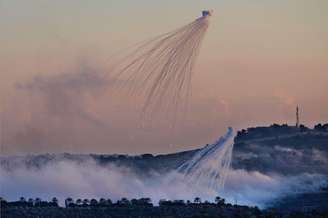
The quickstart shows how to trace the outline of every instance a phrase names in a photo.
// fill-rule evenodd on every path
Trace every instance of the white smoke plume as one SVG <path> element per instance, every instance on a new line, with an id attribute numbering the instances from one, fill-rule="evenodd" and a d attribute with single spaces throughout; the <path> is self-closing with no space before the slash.
<path id="1" fill-rule="evenodd" d="M 154 110 L 175 110 L 186 103 L 190 95 L 190 89 L 193 70 L 200 48 L 202 42 L 209 25 L 209 18 L 212 12 L 204 11 L 203 16 L 188 24 L 171 32 L 160 35 L 142 43 L 122 58 L 117 58 L 119 59 L 113 66 L 109 74 L 115 78 L 126 81 L 118 87 L 119 92 L 126 91 L 134 96 L 143 96 L 144 100 L 142 104 L 142 110 L 143 114 L 147 115 L 151 114 Z"/>
<path id="2" fill-rule="evenodd" d="M 325 184 L 324 176 L 307 174 L 291 177 L 287 177 L 276 175 L 267 175 L 256 172 L 249 172 L 242 170 L 231 170 L 226 182 L 225 191 L 221 194 L 207 186 L 193 186 L 185 182 L 183 175 L 177 173 L 172 181 L 172 174 L 160 175 L 154 172 L 152 176 L 148 177 L 139 176 L 130 169 L 118 167 L 114 165 L 100 166 L 91 160 L 87 160 L 79 164 L 75 162 L 67 161 L 62 161 L 47 165 L 39 169 L 29 169 L 24 166 L 19 167 L 11 171 L 7 171 L 1 168 L 0 173 L 1 196 L 10 200 L 17 200 L 20 196 L 29 197 L 39 197 L 43 199 L 50 199 L 55 196 L 59 198 L 62 202 L 66 197 L 79 198 L 110 198 L 113 200 L 117 200 L 123 197 L 132 198 L 150 197 L 156 205 L 160 199 L 177 199 L 192 200 L 196 197 L 200 197 L 203 200 L 213 201 L 217 195 L 224 197 L 228 202 L 241 204 L 263 206 L 273 200 L 289 194 L 317 190 L 321 185 Z"/>
<path id="3" fill-rule="evenodd" d="M 232 128 L 228 128 L 228 132 L 223 136 L 218 139 L 215 143 L 206 146 L 198 152 L 189 160 L 182 164 L 177 170 L 180 173 L 184 175 L 185 180 L 191 184 L 197 185 L 201 184 L 219 192 L 223 190 L 226 178 L 231 165 L 232 152 L 233 148 L 233 132 Z"/>

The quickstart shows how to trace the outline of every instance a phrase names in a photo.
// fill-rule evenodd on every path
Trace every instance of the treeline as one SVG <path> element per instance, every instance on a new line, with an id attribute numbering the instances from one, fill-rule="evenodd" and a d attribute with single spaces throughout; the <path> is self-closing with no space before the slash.
<path id="1" fill-rule="evenodd" d="M 0 217 L 11 218 L 36 218 L 34 217 L 45 218 L 94 218 L 94 217 L 101 218 L 127 218 L 131 217 L 155 218 L 165 218 L 169 217 L 184 218 L 206 218 L 248 218 L 252 217 L 257 218 L 274 218 L 289 217 L 306 218 L 315 217 L 322 218 L 327 217 L 327 212 L 313 210 L 305 211 L 301 207 L 299 211 L 280 210 L 281 208 L 274 208 L 262 210 L 256 207 L 243 206 L 226 203 L 224 199 L 219 197 L 215 198 L 214 202 L 203 201 L 199 198 L 195 198 L 193 201 L 175 200 L 160 200 L 158 206 L 153 205 L 150 198 L 131 199 L 123 198 L 115 202 L 109 199 L 99 198 L 101 199 L 78 199 L 66 198 L 64 207 L 59 206 L 57 198 L 53 198 L 49 201 L 44 201 L 39 198 L 33 199 L 26 199 L 22 197 L 17 201 L 7 201 L 1 198 L 0 201 L 1 206 Z"/>
<path id="2" fill-rule="evenodd" d="M 273 124 L 268 127 L 253 127 L 245 129 L 243 129 L 237 132 L 237 136 L 235 137 L 235 141 L 238 142 L 238 141 L 251 140 L 264 137 L 273 137 L 285 135 L 293 134 L 301 132 L 308 132 L 321 133 L 325 132 L 328 133 L 328 123 L 323 124 L 319 123 L 320 124 L 316 124 L 313 128 L 310 128 L 302 124 L 297 127 L 295 126 L 290 126 L 286 124 L 278 125 L 280 124 Z"/>
<path id="3" fill-rule="evenodd" d="M 116 218 L 142 217 L 147 218 L 163 218 L 172 217 L 183 218 L 206 217 L 218 218 L 229 217 L 265 217 L 266 212 L 263 212 L 256 207 L 252 207 L 227 204 L 223 198 L 216 197 L 213 202 L 203 201 L 198 197 L 192 201 L 176 200 L 160 200 L 157 205 L 154 206 L 150 198 L 131 199 L 123 198 L 115 202 L 110 199 L 106 199 L 102 198 L 98 199 L 78 199 L 74 200 L 70 198 L 65 199 L 65 207 L 59 207 L 57 197 L 49 201 L 43 201 L 38 198 L 36 199 L 29 199 L 21 198 L 17 201 L 11 201 L 11 202 L 1 199 L 1 217 L 12 218 L 16 218 L 23 217 L 27 218 L 44 217 L 61 218 L 65 217 L 74 218 L 109 218 L 107 217 Z"/>
<path id="4" fill-rule="evenodd" d="M 318 123 L 320 124 L 318 124 L 314 126 L 314 130 L 324 132 L 328 132 L 328 123 L 324 124 Z"/>
<path id="5" fill-rule="evenodd" d="M 80 208 L 86 207 L 90 208 L 103 207 L 152 207 L 154 206 L 151 199 L 149 198 L 131 199 L 123 198 L 114 202 L 110 199 L 99 198 L 99 200 L 95 199 L 78 199 L 74 200 L 70 197 L 65 199 L 65 208 Z M 23 197 L 16 201 L 7 201 L 0 197 L 0 203 L 1 207 L 59 207 L 58 199 L 55 197 L 48 201 L 41 200 L 40 198 L 31 198 L 27 199 Z M 163 207 L 172 206 L 232 206 L 230 203 L 226 204 L 224 199 L 218 196 L 214 200 L 214 202 L 204 201 L 203 203 L 200 198 L 196 197 L 193 201 L 187 200 L 188 201 L 180 200 L 167 200 L 163 199 L 158 202 L 158 205 Z"/>
<path id="6" fill-rule="evenodd" d="M 39 198 L 34 198 L 36 199 L 30 198 L 26 200 L 26 198 L 22 197 L 17 201 L 10 201 L 12 202 L 7 201 L 3 198 L 0 197 L 0 206 L 3 207 L 57 207 L 59 206 L 58 201 L 59 200 L 55 197 L 50 200 L 52 201 L 44 201 Z"/>
<path id="7" fill-rule="evenodd" d="M 110 199 L 108 199 L 100 198 L 99 200 L 93 199 L 78 199 L 74 201 L 72 198 L 68 198 L 66 199 L 65 200 L 65 207 L 68 208 L 89 207 L 125 207 L 134 206 L 149 207 L 153 207 L 153 205 L 151 199 L 149 198 L 132 199 L 130 200 L 126 198 L 123 198 L 114 202 Z"/>

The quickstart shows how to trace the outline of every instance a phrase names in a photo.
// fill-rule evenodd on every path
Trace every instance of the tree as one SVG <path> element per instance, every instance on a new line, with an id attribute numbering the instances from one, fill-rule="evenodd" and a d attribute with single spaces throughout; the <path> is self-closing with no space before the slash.
<path id="1" fill-rule="evenodd" d="M 78 206 L 82 206 L 82 200 L 81 199 L 77 199 L 76 202 L 77 207 Z"/>
<path id="2" fill-rule="evenodd" d="M 29 198 L 28 201 L 28 205 L 29 207 L 33 207 L 34 205 L 34 199 L 33 198 Z"/>
<path id="3" fill-rule="evenodd" d="M 218 204 L 220 202 L 221 198 L 222 197 L 217 196 L 215 199 L 215 202 Z"/>
<path id="4" fill-rule="evenodd" d="M 53 206 L 58 207 L 58 199 L 55 197 L 53 197 L 51 201 L 52 205 Z"/>
<path id="5" fill-rule="evenodd" d="M 321 127 L 324 129 L 324 131 L 328 131 L 328 123 L 325 124 Z"/>
<path id="6" fill-rule="evenodd" d="M 218 196 L 215 198 L 215 203 L 216 201 L 217 205 L 221 206 L 225 205 L 225 199 L 222 198 Z"/>
<path id="7" fill-rule="evenodd" d="M 174 206 L 185 206 L 185 204 L 184 200 L 174 200 L 173 202 Z"/>
<path id="8" fill-rule="evenodd" d="M 201 203 L 201 199 L 199 197 L 195 197 L 194 202 L 194 203 L 199 204 Z"/>
<path id="9" fill-rule="evenodd" d="M 74 202 L 73 204 L 73 199 L 69 197 L 70 198 L 66 198 L 65 201 L 65 207 L 69 207 L 73 206 Z"/>
<path id="10" fill-rule="evenodd" d="M 314 130 L 319 131 L 325 131 L 325 130 L 321 123 L 318 124 L 314 126 Z"/>
<path id="11" fill-rule="evenodd" d="M 82 203 L 83 208 L 84 207 L 87 207 L 88 206 L 90 202 L 89 199 L 84 199 Z"/>
<path id="12" fill-rule="evenodd" d="M 131 204 L 135 206 L 138 206 L 139 202 L 137 199 L 131 199 Z"/>
<path id="13" fill-rule="evenodd" d="M 305 125 L 301 124 L 299 127 L 301 132 L 305 132 L 309 130 Z"/>
<path id="14" fill-rule="evenodd" d="M 99 204 L 98 203 L 96 199 L 91 199 L 90 202 L 90 206 L 95 207 Z"/>
<path id="15" fill-rule="evenodd" d="M 106 200 L 104 198 L 100 198 L 99 202 L 99 206 L 102 206 L 103 207 L 108 205 Z"/>
<path id="16" fill-rule="evenodd" d="M 173 202 L 169 200 L 163 199 L 162 198 L 159 202 L 159 206 L 161 207 L 162 206 L 172 206 L 173 204 Z"/>
<path id="17" fill-rule="evenodd" d="M 159 206 L 166 206 L 166 201 L 167 203 L 166 199 L 160 199 L 159 202 Z"/>
<path id="18" fill-rule="evenodd" d="M 202 203 L 205 204 L 209 204 L 211 203 L 207 200 L 206 200 Z"/>
<path id="19" fill-rule="evenodd" d="M 131 204 L 129 200 L 127 198 L 123 198 L 117 202 L 118 205 L 125 206 L 129 206 Z"/>
<path id="20" fill-rule="evenodd" d="M 152 154 L 143 154 L 140 156 L 144 159 L 150 159 L 154 157 Z"/>
<path id="21" fill-rule="evenodd" d="M 36 198 L 34 202 L 34 206 L 38 207 L 41 206 L 41 199 L 40 198 Z"/>
<path id="22" fill-rule="evenodd" d="M 151 199 L 149 198 L 141 198 L 137 200 L 138 204 L 142 206 L 153 206 L 151 202 Z"/>
<path id="23" fill-rule="evenodd" d="M 111 199 L 107 199 L 107 204 L 110 206 L 113 204 Z"/>

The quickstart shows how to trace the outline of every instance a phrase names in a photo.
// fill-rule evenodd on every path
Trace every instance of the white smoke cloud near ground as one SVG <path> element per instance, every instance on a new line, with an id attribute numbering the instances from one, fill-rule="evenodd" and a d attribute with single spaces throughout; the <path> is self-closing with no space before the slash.
<path id="1" fill-rule="evenodd" d="M 293 194 L 316 191 L 327 184 L 327 176 L 316 173 L 310 173 L 304 172 L 287 176 L 276 172 L 262 173 L 258 171 L 248 171 L 241 169 L 233 169 L 229 167 L 231 162 L 233 143 L 233 132 L 231 127 L 227 133 L 214 143 L 206 146 L 194 153 L 192 157 L 176 168 L 161 174 L 153 170 L 142 172 L 142 176 L 132 167 L 123 167 L 111 163 L 99 165 L 94 158 L 85 155 L 73 160 L 69 160 L 62 155 L 48 162 L 44 158 L 36 159 L 27 157 L 9 158 L 12 162 L 1 161 L 0 174 L 0 185 L 1 189 L 0 196 L 10 200 L 15 200 L 22 196 L 36 198 L 49 199 L 55 196 L 63 201 L 66 197 L 79 198 L 110 198 L 115 201 L 123 197 L 131 199 L 135 198 L 150 197 L 156 205 L 160 199 L 167 199 L 174 200 L 178 199 L 189 200 L 199 197 L 203 200 L 213 201 L 216 196 L 224 197 L 228 202 L 263 207 L 282 197 Z M 315 151 L 315 158 L 321 158 L 321 153 Z M 37 165 L 28 166 L 32 162 Z M 277 146 L 273 149 L 283 149 Z"/>
<path id="2" fill-rule="evenodd" d="M 278 175 L 267 175 L 257 172 L 248 172 L 244 170 L 230 170 L 225 187 L 224 192 L 220 193 L 210 187 L 201 185 L 193 186 L 189 183 L 186 183 L 183 175 L 175 172 L 161 175 L 154 172 L 150 177 L 138 176 L 132 169 L 112 165 L 100 166 L 91 160 L 87 160 L 82 163 L 67 161 L 61 161 L 46 165 L 39 169 L 28 168 L 22 165 L 10 171 L 0 168 L 1 197 L 11 200 L 17 200 L 20 196 L 29 197 L 39 197 L 42 199 L 50 199 L 55 196 L 62 201 L 67 197 L 80 198 L 110 198 L 113 200 L 117 200 L 123 197 L 132 198 L 150 197 L 156 205 L 160 199 L 177 199 L 192 200 L 196 197 L 201 197 L 202 200 L 206 200 L 213 201 L 216 196 L 223 196 L 228 202 L 249 205 L 256 205 L 262 207 L 274 199 L 291 194 L 317 190 L 321 185 L 326 184 L 325 176 L 314 174 L 304 174 L 296 176 L 287 177 Z"/>
<path id="3" fill-rule="evenodd" d="M 318 191 L 322 186 L 327 185 L 327 178 L 325 175 L 315 174 L 308 174 L 306 173 L 294 176 L 284 176 L 276 174 L 268 175 L 255 171 L 250 172 L 243 170 L 231 170 L 226 184 L 224 195 L 229 202 L 236 202 L 239 204 L 252 205 L 256 205 L 263 207 L 282 197 L 294 194 L 298 194 L 308 192 Z"/>
<path id="4" fill-rule="evenodd" d="M 192 193 L 185 191 L 189 188 L 177 179 L 174 186 L 167 183 L 167 177 L 162 175 L 154 175 L 149 179 L 140 179 L 134 172 L 127 168 L 120 168 L 113 165 L 109 165 L 105 167 L 101 167 L 91 160 L 80 164 L 74 162 L 64 161 L 58 162 L 54 164 L 48 165 L 40 169 L 28 169 L 23 166 L 14 170 L 9 172 L 1 169 L 1 178 L 2 196 L 9 199 L 16 199 L 20 196 L 33 197 L 39 197 L 47 199 L 53 196 L 63 199 L 67 197 L 80 198 L 89 198 L 104 197 L 116 200 L 125 197 L 129 198 L 140 197 L 151 197 L 155 202 L 162 198 L 178 199 L 181 198 L 190 198 L 194 196 Z"/>

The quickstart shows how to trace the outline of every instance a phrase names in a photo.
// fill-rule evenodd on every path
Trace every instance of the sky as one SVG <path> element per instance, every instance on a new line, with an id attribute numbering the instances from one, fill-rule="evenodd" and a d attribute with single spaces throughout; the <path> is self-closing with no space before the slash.
<path id="1" fill-rule="evenodd" d="M 328 122 L 328 13 L 328 2 L 324 0 L 233 0 L 206 0 L 202 1 L 190 0 L 173 1 L 127 0 L 97 0 L 93 1 L 81 0 L 59 0 L 55 1 L 33 0 L 28 1 L 12 0 L 0 0 L 0 86 L 1 134 L 2 154 L 26 154 L 64 152 L 87 153 L 124 153 L 128 154 L 151 153 L 165 153 L 192 149 L 214 141 L 230 126 L 237 130 L 243 128 L 281 123 L 295 124 L 295 108 L 299 104 L 302 123 L 311 126 L 319 122 Z M 111 94 L 110 82 L 101 80 L 98 73 L 108 73 L 111 59 L 116 52 L 138 42 L 172 30 L 191 22 L 198 17 L 203 9 L 213 9 L 214 13 L 197 62 L 192 83 L 192 97 L 186 118 L 178 122 L 173 129 L 165 116 L 160 114 L 149 123 L 141 124 L 138 113 L 131 105 L 131 99 L 120 98 Z"/>

